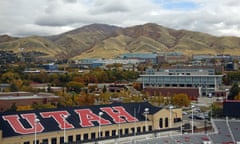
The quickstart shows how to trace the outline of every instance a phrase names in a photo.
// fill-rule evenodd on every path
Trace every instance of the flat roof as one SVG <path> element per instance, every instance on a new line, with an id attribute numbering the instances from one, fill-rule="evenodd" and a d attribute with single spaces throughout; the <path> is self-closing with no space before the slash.
<path id="1" fill-rule="evenodd" d="M 0 100 L 16 100 L 31 99 L 36 99 L 51 98 L 57 98 L 60 96 L 53 96 L 55 95 L 51 96 L 45 96 L 33 95 L 31 96 L 0 96 Z"/>
<path id="2" fill-rule="evenodd" d="M 180 77 L 223 77 L 223 75 L 173 75 L 163 74 L 165 75 L 157 74 L 146 74 L 144 75 L 139 75 L 142 76 L 151 76 L 152 77 L 157 76 L 168 77 L 166 76 L 171 77 L 175 76 Z"/>

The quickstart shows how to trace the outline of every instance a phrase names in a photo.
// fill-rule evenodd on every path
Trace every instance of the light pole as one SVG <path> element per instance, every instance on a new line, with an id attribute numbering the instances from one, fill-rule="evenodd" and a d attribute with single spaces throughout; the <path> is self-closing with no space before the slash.
<path id="1" fill-rule="evenodd" d="M 35 129 L 34 135 L 35 133 L 35 138 L 33 139 L 35 139 L 34 143 L 37 144 L 37 124 L 40 120 L 36 118 L 34 121 L 34 131 Z"/>
<path id="2" fill-rule="evenodd" d="M 193 116 L 193 110 L 195 106 L 193 105 L 191 105 L 192 113 L 192 135 L 194 131 L 194 127 Z"/>
<path id="3" fill-rule="evenodd" d="M 181 125 L 181 129 L 180 127 L 181 131 L 181 136 L 183 133 L 183 120 L 182 118 Z"/>
<path id="4" fill-rule="evenodd" d="M 171 105 L 169 106 L 170 116 L 170 130 L 172 127 L 172 110 L 173 106 Z"/>
<path id="5" fill-rule="evenodd" d="M 228 99 L 229 89 L 225 89 L 226 93 L 225 101 L 229 100 Z"/>
<path id="6" fill-rule="evenodd" d="M 66 118 L 69 116 L 67 115 L 63 115 L 64 123 L 64 143 L 66 143 Z"/>
<path id="7" fill-rule="evenodd" d="M 134 121 L 134 136 L 136 136 L 136 121 Z M 136 119 L 136 109 L 134 107 L 134 116 Z"/>
<path id="8" fill-rule="evenodd" d="M 119 114 L 118 119 L 118 141 L 121 141 L 120 140 L 120 113 L 117 114 Z M 118 143 L 119 143 L 120 142 L 118 142 Z"/>
<path id="9" fill-rule="evenodd" d="M 98 113 L 99 117 L 99 124 L 98 135 L 98 139 L 100 139 L 101 135 L 101 117 L 103 114 L 103 112 L 100 112 Z"/>
<path id="10" fill-rule="evenodd" d="M 136 132 L 136 121 L 134 121 L 134 132 L 133 143 L 135 144 L 135 140 Z M 136 118 L 136 109 L 134 107 L 134 118 Z"/>
<path id="11" fill-rule="evenodd" d="M 147 119 L 149 111 L 149 108 L 145 108 L 144 110 L 145 116 L 145 131 L 148 131 L 147 126 Z"/>
<path id="12" fill-rule="evenodd" d="M 212 112 L 213 100 L 212 93 L 210 93 L 208 94 L 211 99 L 210 105 L 211 103 L 210 108 L 210 113 L 211 111 L 210 116 L 211 120 L 212 119 L 212 115 L 213 111 Z"/>

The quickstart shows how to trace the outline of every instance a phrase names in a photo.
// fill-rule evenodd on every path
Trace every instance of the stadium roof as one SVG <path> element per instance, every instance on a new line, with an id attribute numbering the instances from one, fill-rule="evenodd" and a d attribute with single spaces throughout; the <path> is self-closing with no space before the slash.
<path id="1" fill-rule="evenodd" d="M 40 133 L 55 131 L 63 130 L 64 128 L 69 129 L 81 128 L 92 127 L 97 127 L 101 122 L 101 125 L 109 125 L 121 123 L 129 123 L 141 121 L 144 121 L 145 119 L 144 115 L 143 115 L 145 108 L 149 108 L 149 114 L 153 114 L 162 109 L 154 106 L 146 102 L 140 103 L 114 103 L 106 105 L 86 106 L 72 107 L 57 109 L 40 110 L 36 110 L 16 112 L 8 112 L 0 113 L 0 128 L 2 131 L 4 137 L 8 137 L 21 135 L 32 134 L 35 132 L 35 124 L 36 126 L 37 132 L 42 132 Z M 99 116 L 99 112 L 103 112 L 103 115 Z M 39 121 L 37 124 L 35 121 L 37 118 Z M 65 127 L 63 127 L 65 121 Z M 66 118 L 63 116 L 67 116 Z"/>

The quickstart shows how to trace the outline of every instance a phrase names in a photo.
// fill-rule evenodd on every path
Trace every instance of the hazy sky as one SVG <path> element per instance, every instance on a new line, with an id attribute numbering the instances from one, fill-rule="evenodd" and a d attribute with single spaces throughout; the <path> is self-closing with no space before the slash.
<path id="1" fill-rule="evenodd" d="M 176 29 L 184 29 L 205 32 L 211 34 L 220 36 L 225 35 L 240 36 L 240 0 L 0 0 L 0 34 L 8 34 L 12 36 L 48 35 L 54 35 L 86 25 L 94 23 L 100 23 L 114 25 L 124 27 L 148 23 L 150 22 Z"/>

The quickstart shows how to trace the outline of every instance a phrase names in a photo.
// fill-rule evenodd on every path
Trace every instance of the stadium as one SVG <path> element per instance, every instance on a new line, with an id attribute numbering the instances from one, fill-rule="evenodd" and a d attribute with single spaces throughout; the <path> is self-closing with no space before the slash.
<path id="1" fill-rule="evenodd" d="M 146 102 L 140 103 L 114 103 L 106 105 L 87 106 L 77 107 L 72 107 L 61 109 L 38 110 L 15 112 L 11 112 L 1 113 L 0 118 L 1 125 L 0 126 L 0 144 L 50 144 L 73 143 L 93 143 L 107 141 L 111 143 L 114 139 L 120 143 L 120 140 L 125 140 L 130 137 L 137 136 L 142 137 L 143 135 L 156 133 L 162 131 L 166 131 L 170 129 L 178 129 L 179 125 L 178 124 L 182 117 L 182 110 L 173 107 L 167 108 L 156 107 Z"/>
<path id="2" fill-rule="evenodd" d="M 83 107 L 72 107 L 61 109 L 38 110 L 31 111 L 13 112 L 1 113 L 0 138 L 0 144 L 64 144 L 83 144 L 81 143 L 92 144 L 97 143 L 112 144 L 116 143 L 121 144 L 127 144 L 131 143 L 136 144 L 240 144 L 240 127 L 239 112 L 240 102 L 236 101 L 225 101 L 223 104 L 224 117 L 220 119 L 211 119 L 212 131 L 203 131 L 199 132 L 195 131 L 184 132 L 182 128 L 182 111 L 183 110 L 171 107 L 157 107 L 153 106 L 147 102 L 137 103 L 114 103 L 106 105 L 102 105 Z"/>

